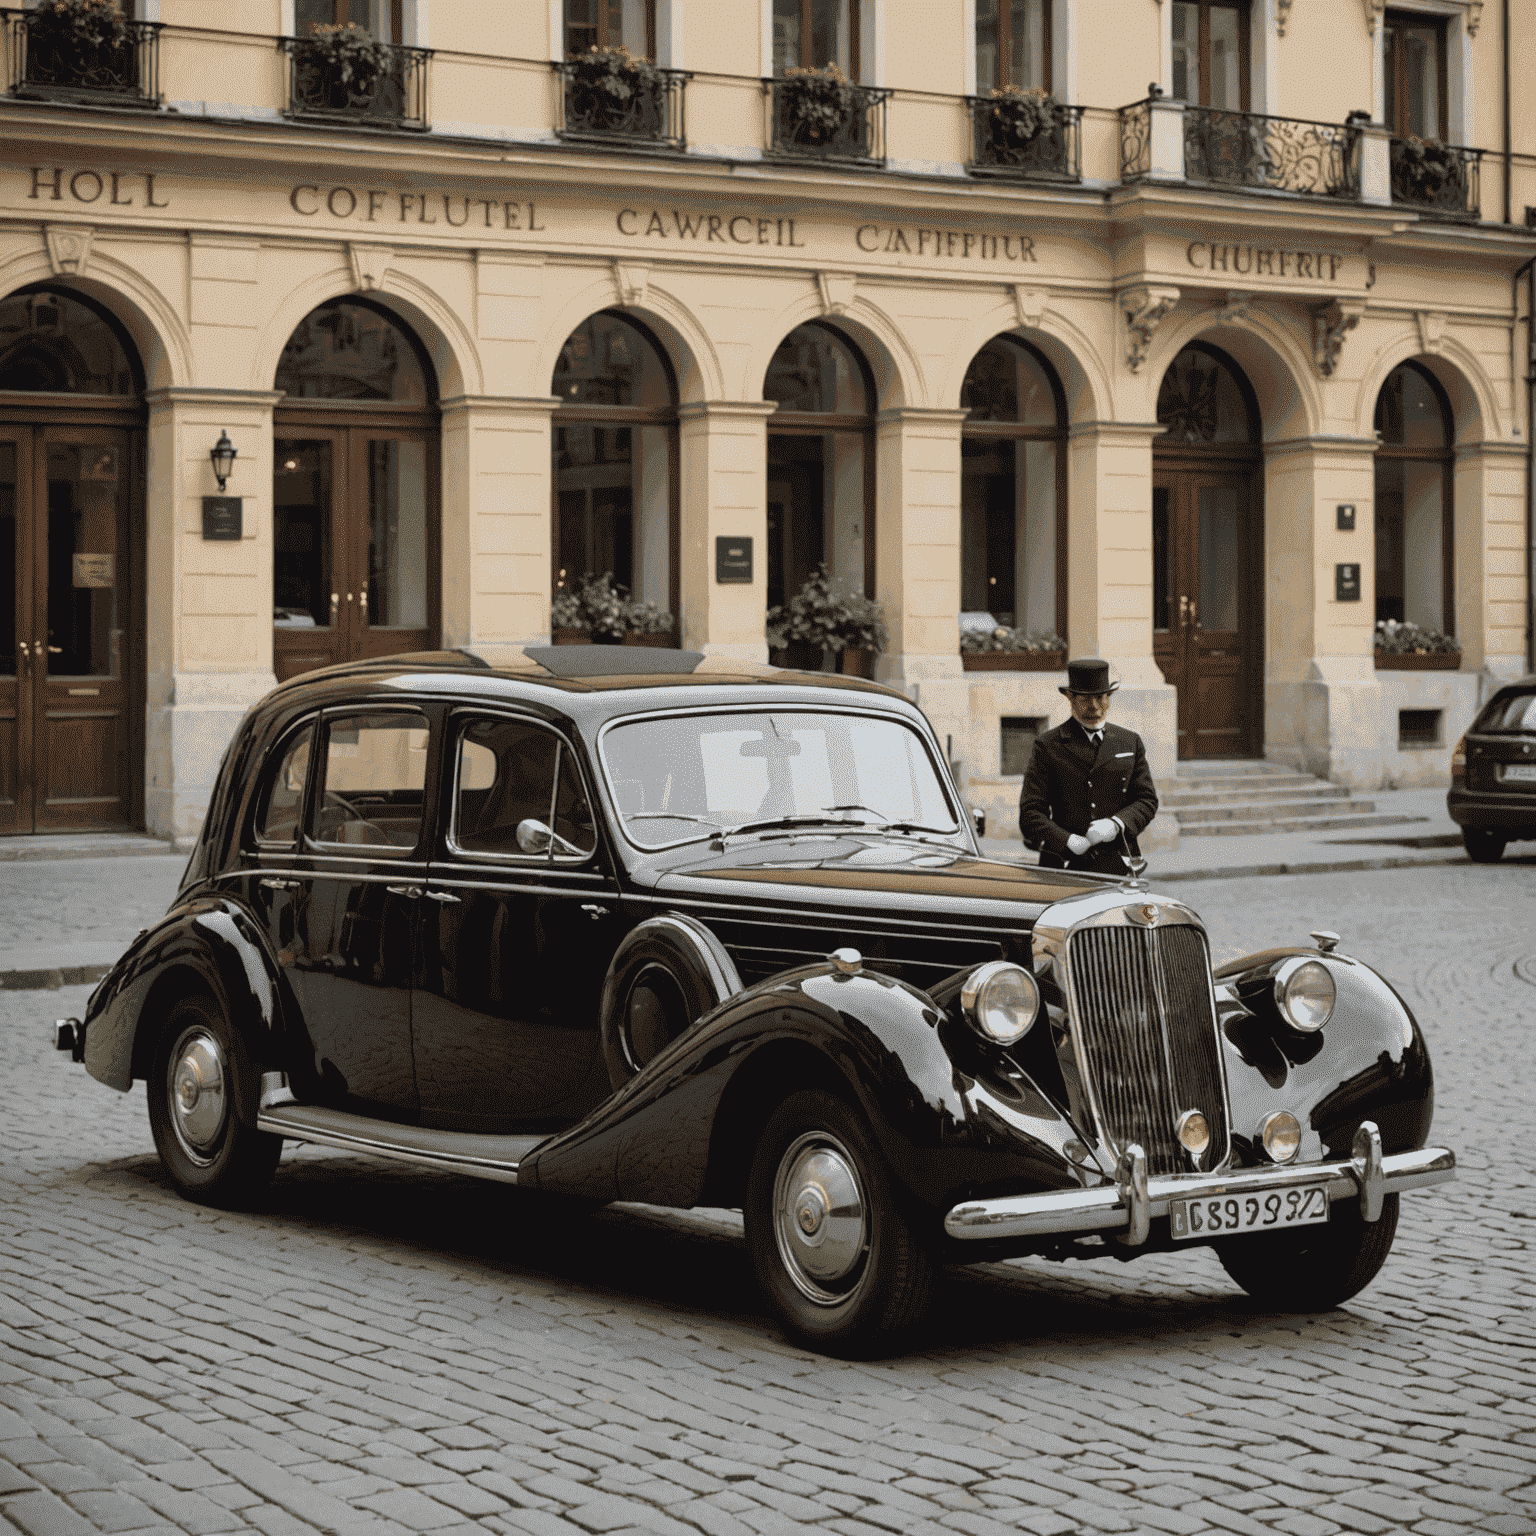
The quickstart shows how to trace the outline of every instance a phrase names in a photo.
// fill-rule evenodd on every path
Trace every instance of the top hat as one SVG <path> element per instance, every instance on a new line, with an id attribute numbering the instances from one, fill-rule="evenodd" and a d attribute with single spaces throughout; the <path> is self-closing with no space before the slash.
<path id="1" fill-rule="evenodd" d="M 1067 662 L 1068 683 L 1058 689 L 1063 695 L 1082 694 L 1105 694 L 1115 692 L 1120 685 L 1110 681 L 1110 670 L 1108 662 L 1098 658 L 1080 658 Z"/>

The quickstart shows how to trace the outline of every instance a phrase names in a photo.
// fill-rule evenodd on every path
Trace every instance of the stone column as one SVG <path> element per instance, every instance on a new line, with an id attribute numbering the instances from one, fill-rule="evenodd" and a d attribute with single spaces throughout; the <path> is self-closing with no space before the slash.
<path id="1" fill-rule="evenodd" d="M 274 686 L 272 611 L 272 411 L 280 392 L 176 386 L 148 392 L 145 625 L 147 642 L 146 825 L 157 836 L 181 840 L 194 838 L 206 811 L 221 755 L 245 710 Z M 238 453 L 225 493 L 243 498 L 242 537 L 237 541 L 203 540 L 201 498 L 219 491 L 208 456 L 221 432 L 226 430 Z"/>
<path id="2" fill-rule="evenodd" d="M 766 462 L 767 422 L 777 404 L 760 402 L 693 402 L 681 407 L 680 598 L 683 647 L 748 663 L 765 663 L 767 656 L 765 625 L 767 583 Z M 753 574 L 751 583 L 718 584 L 715 579 L 715 540 L 720 536 L 752 538 Z"/>
<path id="3" fill-rule="evenodd" d="M 1455 565 L 1455 625 L 1462 647 L 1462 670 L 1481 673 L 1480 697 L 1524 673 L 1526 623 L 1524 478 L 1526 471 L 1526 446 L 1516 440 L 1473 443 L 1458 450 L 1454 469 Z"/>
<path id="4" fill-rule="evenodd" d="M 525 645 L 549 643 L 552 557 L 551 485 L 552 467 L 552 415 L 559 402 L 555 396 L 530 398 L 459 396 L 442 401 L 442 628 L 444 646 L 469 645 L 492 662 L 510 657 Z"/>

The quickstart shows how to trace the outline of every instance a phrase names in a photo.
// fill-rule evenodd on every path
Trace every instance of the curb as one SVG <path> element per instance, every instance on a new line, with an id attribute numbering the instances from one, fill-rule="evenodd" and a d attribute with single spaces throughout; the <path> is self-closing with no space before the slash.
<path id="1" fill-rule="evenodd" d="M 0 846 L 0 864 L 128 857 L 184 857 L 191 848 L 181 848 L 169 840 L 147 842 L 126 842 L 115 845 L 91 845 L 73 849 L 54 843 L 35 848 Z M 23 843 L 21 838 L 5 838 L 4 843 Z"/>
<path id="2" fill-rule="evenodd" d="M 96 983 L 113 967 L 109 965 L 82 965 L 36 969 L 17 969 L 0 971 L 0 991 L 58 990 L 64 987 Z"/>
<path id="3" fill-rule="evenodd" d="M 1426 858 L 1390 857 L 1317 862 L 1269 863 L 1172 872 L 1158 875 L 1149 870 L 1145 877 L 1154 885 L 1178 881 L 1318 873 L 1353 872 L 1472 864 L 1470 858 L 1462 852 L 1455 855 Z"/>

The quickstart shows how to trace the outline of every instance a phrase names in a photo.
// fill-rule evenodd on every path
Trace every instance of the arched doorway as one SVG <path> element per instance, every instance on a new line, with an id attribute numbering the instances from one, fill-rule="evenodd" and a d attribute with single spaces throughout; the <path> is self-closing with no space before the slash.
<path id="1" fill-rule="evenodd" d="M 853 344 L 829 325 L 813 321 L 793 329 L 776 348 L 765 375 L 763 398 L 779 405 L 770 420 L 767 444 L 767 605 L 775 608 L 794 596 L 819 563 L 825 563 L 833 580 L 846 589 L 873 596 L 875 581 L 874 379 L 866 361 Z"/>
<path id="2" fill-rule="evenodd" d="M 279 681 L 332 663 L 434 648 L 440 632 L 439 527 L 439 432 L 436 379 L 424 348 L 399 320 L 364 298 L 329 301 L 307 315 L 290 337 L 279 362 L 274 387 L 286 396 L 274 414 L 274 669 Z"/>
<path id="3" fill-rule="evenodd" d="M 1422 365 L 1409 361 L 1395 368 L 1385 382 L 1376 403 L 1375 428 L 1378 435 L 1374 480 L 1375 622 L 1409 623 L 1450 635 L 1455 633 L 1453 468 L 1454 440 L 1450 403 L 1441 385 Z"/>
<path id="4" fill-rule="evenodd" d="M 142 644 L 144 432 L 143 369 L 128 334 L 106 309 L 76 292 L 36 284 L 0 299 L 0 834 L 109 828 L 142 822 L 144 684 Z"/>
<path id="5" fill-rule="evenodd" d="M 1257 757 L 1262 754 L 1262 496 L 1259 415 L 1252 387 L 1234 360 L 1208 343 L 1194 343 L 1180 352 L 1162 379 L 1156 419 L 1167 429 L 1154 445 L 1153 534 L 1153 653 L 1165 677 L 1178 691 L 1178 757 L 1183 758 Z"/>
<path id="6" fill-rule="evenodd" d="M 960 405 L 969 412 L 961 428 L 961 611 L 990 614 L 997 624 L 1041 635 L 1064 635 L 1067 611 L 1066 409 L 1064 392 L 1051 366 L 1032 348 L 1012 336 L 998 336 L 981 349 L 971 363 L 961 388 Z"/>
<path id="7" fill-rule="evenodd" d="M 607 574 L 637 602 L 651 603 L 673 615 L 675 633 L 679 588 L 679 521 L 677 384 L 669 359 L 652 333 L 631 316 L 601 310 L 585 319 L 568 337 L 557 360 L 550 390 L 561 401 L 553 416 L 553 591 L 578 586 L 584 576 Z"/>

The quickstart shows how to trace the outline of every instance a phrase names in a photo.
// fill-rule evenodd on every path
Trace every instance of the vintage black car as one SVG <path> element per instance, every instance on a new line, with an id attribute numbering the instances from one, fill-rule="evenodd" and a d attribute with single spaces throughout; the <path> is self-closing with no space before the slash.
<path id="1" fill-rule="evenodd" d="M 284 1140 L 323 1144 L 588 1201 L 741 1207 L 748 1250 L 769 1300 L 793 1335 L 825 1350 L 871 1349 L 922 1313 L 936 1265 L 1022 1255 L 1119 1259 L 1210 1244 L 1239 1286 L 1279 1309 L 1337 1305 L 1373 1279 L 1393 1243 L 1400 1193 L 1452 1177 L 1453 1153 L 1428 1146 L 1433 1082 L 1423 1035 L 1392 986 L 1324 933 L 1213 970 L 1196 913 L 1138 880 L 1078 875 L 983 857 L 929 722 L 900 693 L 859 680 L 750 667 L 689 652 L 575 646 L 530 648 L 510 667 L 455 651 L 338 668 L 287 683 L 251 711 L 228 750 L 202 833 L 171 911 L 138 939 L 55 1042 L 112 1088 L 145 1079 L 153 1140 L 176 1187 L 195 1201 L 237 1203 L 271 1177 Z"/>
<path id="2" fill-rule="evenodd" d="M 1497 863 L 1509 842 L 1536 839 L 1536 675 L 1530 675 L 1497 689 L 1452 752 L 1452 784 L 1447 797 L 1448 815 L 1462 830 L 1463 843 L 1474 862 Z"/>

